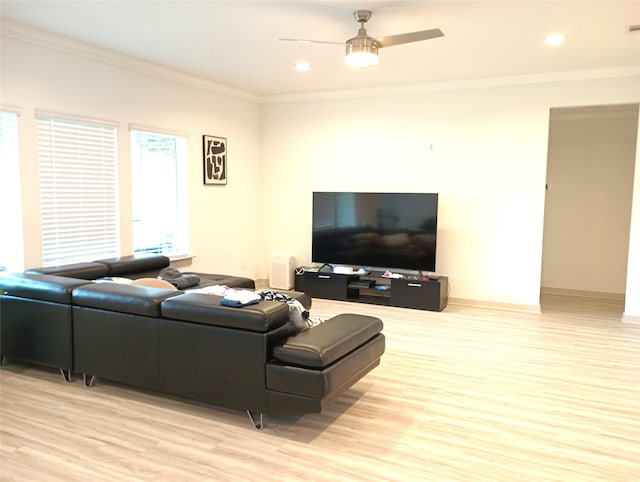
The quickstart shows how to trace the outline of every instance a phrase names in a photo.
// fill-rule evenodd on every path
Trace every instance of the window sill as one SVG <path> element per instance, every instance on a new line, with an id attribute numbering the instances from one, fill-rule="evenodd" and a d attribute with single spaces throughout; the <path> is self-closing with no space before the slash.
<path id="1" fill-rule="evenodd" d="M 195 255 L 184 254 L 180 254 L 182 255 L 169 256 L 170 262 L 174 262 L 189 261 L 193 260 L 195 257 Z"/>

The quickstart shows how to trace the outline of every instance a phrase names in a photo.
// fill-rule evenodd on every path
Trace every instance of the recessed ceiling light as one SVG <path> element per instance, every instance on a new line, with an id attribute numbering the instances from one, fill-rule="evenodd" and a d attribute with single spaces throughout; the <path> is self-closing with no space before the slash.
<path id="1" fill-rule="evenodd" d="M 305 62 L 300 62 L 295 64 L 294 69 L 298 71 L 309 71 L 311 67 L 311 66 L 309 63 Z"/>
<path id="2" fill-rule="evenodd" d="M 545 44 L 550 46 L 563 44 L 566 38 L 563 34 L 559 33 L 551 33 L 553 34 L 548 35 L 545 40 Z"/>

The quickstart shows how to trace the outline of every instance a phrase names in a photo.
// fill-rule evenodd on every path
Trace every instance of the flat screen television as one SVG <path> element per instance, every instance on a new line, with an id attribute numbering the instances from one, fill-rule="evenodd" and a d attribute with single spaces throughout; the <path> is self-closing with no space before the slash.
<path id="1" fill-rule="evenodd" d="M 313 192 L 312 233 L 312 262 L 357 267 L 435 272 L 438 204 L 438 193 Z"/>

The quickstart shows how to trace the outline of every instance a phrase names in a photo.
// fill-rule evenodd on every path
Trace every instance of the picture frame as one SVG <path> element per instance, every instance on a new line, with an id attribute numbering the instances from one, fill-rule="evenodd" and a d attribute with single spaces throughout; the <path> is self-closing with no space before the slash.
<path id="1" fill-rule="evenodd" d="M 203 181 L 204 185 L 227 185 L 227 138 L 208 135 L 203 135 Z"/>

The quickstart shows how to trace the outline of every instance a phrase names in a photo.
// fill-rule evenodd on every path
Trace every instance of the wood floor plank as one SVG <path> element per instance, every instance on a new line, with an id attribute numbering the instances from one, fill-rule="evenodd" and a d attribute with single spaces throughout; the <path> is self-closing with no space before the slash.
<path id="1" fill-rule="evenodd" d="M 327 317 L 346 312 L 365 313 L 382 318 L 388 345 L 380 365 L 321 413 L 295 417 L 267 417 L 264 431 L 256 431 L 244 413 L 136 389 L 99 380 L 95 387 L 86 390 L 79 379 L 68 385 L 57 372 L 14 362 L 0 369 L 0 481 L 36 481 L 371 480 L 490 481 L 640 481 L 640 326 L 620 322 L 622 308 L 619 302 L 576 299 L 549 294 L 543 300 L 541 314 L 451 305 L 442 313 L 322 300 L 313 301 L 312 315 Z"/>

